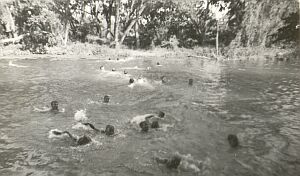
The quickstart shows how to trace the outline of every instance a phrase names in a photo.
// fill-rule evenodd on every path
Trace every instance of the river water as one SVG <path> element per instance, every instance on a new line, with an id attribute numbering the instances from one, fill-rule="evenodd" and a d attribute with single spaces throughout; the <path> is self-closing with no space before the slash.
<path id="1" fill-rule="evenodd" d="M 300 64 L 296 62 L 248 61 L 207 61 L 190 58 L 124 58 L 128 60 L 87 59 L 83 58 L 77 60 L 49 58 L 38 59 L 25 58 L 12 60 L 0 59 L 0 175 L 20 175 L 24 176 L 35 175 L 100 175 L 104 176 L 119 175 L 187 175 L 232 176 L 237 175 L 252 176 L 277 175 L 294 176 L 300 173 Z M 162 128 L 143 133 L 128 123 L 134 116 L 165 111 L 166 117 L 160 121 Z M 103 128 L 108 124 L 114 125 L 119 135 L 110 137 L 87 130 L 75 128 L 74 114 L 78 111 L 98 128 Z M 73 146 L 68 138 L 53 138 L 48 134 L 51 129 L 67 130 L 78 137 L 85 134 L 94 139 L 91 144 L 84 146 Z M 154 157 L 169 157 L 179 153 L 184 159 L 177 170 L 171 170 L 156 162 Z M 37 113 L 36 108 L 48 107 L 52 100 L 58 100 L 62 113 Z M 240 148 L 231 149 L 227 140 L 227 134 L 237 134 L 240 141 Z M 143 80 L 128 87 L 129 77 L 136 78 L 142 76 Z M 102 103 L 104 95 L 111 95 L 109 104 Z M 99 70 L 100 65 L 104 65 L 106 70 L 116 69 L 116 72 L 104 71 Z M 160 76 L 165 76 L 166 82 L 160 83 Z M 194 81 L 191 87 L 187 82 L 191 77 Z M 124 69 L 128 71 L 127 75 L 122 74 Z M 156 66 L 158 61 L 162 66 Z"/>

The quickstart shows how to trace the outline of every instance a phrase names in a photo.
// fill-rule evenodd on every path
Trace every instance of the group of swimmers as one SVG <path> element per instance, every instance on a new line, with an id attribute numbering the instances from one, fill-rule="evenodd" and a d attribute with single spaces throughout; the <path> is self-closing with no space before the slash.
<path id="1" fill-rule="evenodd" d="M 156 114 L 148 114 L 141 116 L 137 116 L 130 121 L 130 123 L 134 124 L 138 124 L 139 127 L 141 132 L 146 133 L 148 132 L 150 128 L 155 129 L 159 128 L 160 127 L 159 123 L 159 119 L 161 119 L 165 117 L 165 113 L 162 111 L 160 111 Z M 181 162 L 182 158 L 182 157 L 178 155 L 174 155 L 173 157 L 167 158 L 155 157 L 156 162 L 162 164 L 164 164 L 167 168 L 172 169 L 177 169 Z M 82 137 L 77 137 L 71 134 L 70 132 L 66 131 L 53 131 L 51 132 L 55 135 L 62 135 L 67 134 L 73 142 L 77 145 L 84 145 L 88 144 L 92 142 L 92 140 L 89 136 L 85 135 L 81 136 Z M 93 124 L 86 122 L 87 123 L 82 122 L 81 121 L 82 125 L 88 126 L 96 132 L 99 132 L 108 136 L 114 136 L 115 134 L 115 129 L 113 125 L 106 125 L 106 126 L 105 130 L 100 130 L 96 128 Z M 232 148 L 236 148 L 239 146 L 239 142 L 237 136 L 233 134 L 229 134 L 227 138 L 229 144 Z M 55 112 L 61 112 L 59 109 L 57 101 L 53 101 L 49 104 L 51 105 L 51 109 L 48 111 Z M 109 97 L 105 97 L 104 101 L 109 101 Z"/>
<path id="2" fill-rule="evenodd" d="M 148 114 L 134 117 L 130 122 L 132 124 L 137 124 L 140 129 L 141 132 L 146 133 L 151 129 L 156 129 L 160 128 L 159 121 L 159 119 L 161 119 L 165 117 L 165 113 L 162 111 L 160 111 L 156 114 Z M 163 164 L 168 168 L 173 169 L 179 168 L 178 167 L 182 161 L 182 157 L 179 155 L 175 155 L 169 158 L 165 158 L 155 157 L 155 159 L 158 163 Z M 67 134 L 76 145 L 84 145 L 88 144 L 93 141 L 92 140 L 89 136 L 85 135 L 81 136 L 82 137 L 77 137 L 71 134 L 70 132 L 66 131 L 53 131 L 51 132 L 55 135 L 62 135 Z M 96 128 L 93 124 L 89 123 L 79 122 L 83 125 L 88 126 L 96 132 L 99 132 L 108 136 L 112 136 L 116 135 L 115 132 L 115 127 L 112 125 L 106 125 L 106 126 L 105 130 L 100 130 Z M 233 148 L 237 148 L 239 145 L 239 141 L 237 136 L 233 134 L 229 134 L 227 138 L 229 145 Z M 48 111 L 57 112 L 61 112 L 58 107 L 58 102 L 56 101 L 52 101 L 51 104 L 51 109 Z M 103 103 L 108 103 L 110 98 L 110 96 L 105 94 L 104 98 Z M 166 83 L 166 77 L 162 75 L 161 79 L 162 83 Z M 188 83 L 191 87 L 193 84 L 193 79 L 188 79 Z M 132 78 L 129 79 L 129 84 L 133 84 L 136 80 Z M 100 70 L 104 70 L 104 66 L 100 66 Z M 157 62 L 157 66 L 161 66 L 159 62 Z M 116 71 L 115 67 L 114 69 L 113 67 L 112 72 Z M 125 74 L 129 73 L 126 71 L 124 71 L 124 75 Z"/>

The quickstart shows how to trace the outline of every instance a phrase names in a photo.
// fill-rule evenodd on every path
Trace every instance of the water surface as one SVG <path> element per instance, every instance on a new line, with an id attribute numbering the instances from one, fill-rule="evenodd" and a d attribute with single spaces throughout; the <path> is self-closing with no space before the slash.
<path id="1" fill-rule="evenodd" d="M 300 172 L 300 63 L 292 63 L 263 61 L 259 62 L 251 61 L 206 61 L 189 58 L 165 58 L 161 60 L 154 58 L 132 59 L 128 61 L 116 62 L 83 59 L 75 60 L 47 58 L 38 60 L 26 59 L 12 60 L 14 64 L 9 64 L 9 60 L 0 60 L 0 175 L 129 175 L 250 175 L 280 175 L 295 176 Z M 145 135 L 127 124 L 134 116 L 164 111 L 167 116 L 161 122 L 164 129 L 152 130 Z M 71 128 L 75 123 L 74 112 L 85 109 L 89 121 L 99 128 L 103 128 L 108 124 L 114 125 L 120 134 L 115 137 L 108 137 L 88 131 Z M 77 147 L 70 145 L 69 139 L 49 139 L 48 132 L 52 129 L 67 130 L 76 135 L 89 135 L 94 141 L 91 145 Z M 188 158 L 187 165 L 195 164 L 196 168 L 182 167 L 177 170 L 169 170 L 155 162 L 154 156 L 167 157 L 177 152 Z M 65 109 L 65 113 L 40 113 L 34 111 L 34 107 L 48 106 L 53 99 L 59 101 L 59 106 Z M 227 134 L 237 134 L 240 140 L 241 147 L 237 149 L 230 149 L 227 140 Z M 143 77 L 145 81 L 128 88 L 129 77 Z M 99 70 L 100 65 L 104 65 L 106 70 L 116 69 L 119 73 L 104 72 Z M 110 104 L 102 104 L 103 95 L 111 95 Z M 164 76 L 168 79 L 165 84 L 160 83 L 160 76 Z M 130 76 L 122 75 L 122 68 L 126 68 Z M 193 87 L 188 85 L 188 78 L 194 79 Z M 158 60 L 162 66 L 155 66 Z"/>

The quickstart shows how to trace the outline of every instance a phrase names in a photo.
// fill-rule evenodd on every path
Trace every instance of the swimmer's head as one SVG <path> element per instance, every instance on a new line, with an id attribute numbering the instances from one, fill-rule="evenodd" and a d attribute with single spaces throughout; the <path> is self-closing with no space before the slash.
<path id="1" fill-rule="evenodd" d="M 156 65 L 160 65 L 159 61 L 158 63 L 157 61 Z"/>
<path id="2" fill-rule="evenodd" d="M 105 134 L 109 136 L 112 135 L 114 135 L 114 126 L 110 125 L 107 125 L 105 130 Z"/>
<path id="3" fill-rule="evenodd" d="M 130 84 L 134 83 L 134 79 L 132 78 L 129 79 L 129 84 Z"/>
<path id="4" fill-rule="evenodd" d="M 166 83 L 167 82 L 167 78 L 165 76 L 161 76 L 161 79 L 162 83 Z"/>
<path id="5" fill-rule="evenodd" d="M 151 124 L 151 128 L 159 128 L 159 123 L 156 119 L 156 121 L 153 121 Z"/>
<path id="6" fill-rule="evenodd" d="M 115 71 L 117 70 L 114 68 L 112 68 L 113 73 Z"/>
<path id="7" fill-rule="evenodd" d="M 58 101 L 52 101 L 51 104 L 51 110 L 56 111 L 60 110 L 58 108 Z"/>
<path id="8" fill-rule="evenodd" d="M 77 142 L 78 145 L 85 145 L 91 142 L 92 141 L 91 138 L 85 135 L 81 137 L 80 137 Z"/>
<path id="9" fill-rule="evenodd" d="M 142 132 L 148 132 L 149 130 L 149 123 L 145 121 L 142 121 L 139 125 L 141 129 Z"/>
<path id="10" fill-rule="evenodd" d="M 104 70 L 104 66 L 100 66 L 100 70 Z"/>
<path id="11" fill-rule="evenodd" d="M 166 166 L 170 169 L 177 169 L 180 164 L 181 160 L 181 157 L 177 156 L 173 156 L 171 159 L 170 158 L 166 164 Z"/>
<path id="12" fill-rule="evenodd" d="M 103 102 L 105 103 L 109 103 L 110 98 L 109 95 L 105 95 L 104 98 Z"/>
<path id="13" fill-rule="evenodd" d="M 124 69 L 124 74 L 128 74 L 129 73 L 125 70 Z"/>
<path id="14" fill-rule="evenodd" d="M 193 79 L 189 79 L 188 85 L 189 84 L 191 87 L 193 84 Z"/>
<path id="15" fill-rule="evenodd" d="M 239 143 L 238 138 L 237 136 L 233 134 L 229 134 L 227 138 L 229 143 L 232 148 L 234 148 L 238 147 Z"/>
<path id="16" fill-rule="evenodd" d="M 163 118 L 165 117 L 165 113 L 163 111 L 159 111 L 158 113 L 158 117 Z"/>

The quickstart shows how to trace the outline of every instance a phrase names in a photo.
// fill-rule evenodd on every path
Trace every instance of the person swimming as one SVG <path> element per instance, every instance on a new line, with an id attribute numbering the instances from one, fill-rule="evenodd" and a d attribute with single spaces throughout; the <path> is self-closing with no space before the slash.
<path id="1" fill-rule="evenodd" d="M 70 132 L 66 131 L 60 132 L 62 131 L 52 131 L 53 134 L 58 136 L 61 135 L 67 134 L 73 142 L 77 145 L 85 145 L 90 143 L 91 141 L 92 143 L 92 139 L 89 137 L 85 135 L 82 136 L 77 138 L 78 137 L 74 137 Z"/>
<path id="2" fill-rule="evenodd" d="M 53 101 L 49 104 L 51 104 L 51 111 L 59 111 L 58 106 L 58 101 L 54 100 L 56 101 Z"/>
<path id="3" fill-rule="evenodd" d="M 111 136 L 115 135 L 115 130 L 114 126 L 110 125 L 106 125 L 106 126 L 105 130 L 101 130 L 101 133 L 103 133 L 107 135 L 107 136 Z"/>
<path id="4" fill-rule="evenodd" d="M 150 122 L 149 119 L 146 119 L 146 120 L 139 123 L 139 127 L 140 127 L 142 132 L 148 132 L 150 128 L 154 129 L 158 129 L 159 128 L 159 124 L 158 120 L 157 120 Z"/>
<path id="5" fill-rule="evenodd" d="M 134 79 L 132 78 L 129 79 L 129 84 L 130 84 L 134 83 Z"/>
<path id="6" fill-rule="evenodd" d="M 45 112 L 53 112 L 57 113 L 60 112 L 64 112 L 64 109 L 59 110 L 58 105 L 58 101 L 54 100 L 55 101 L 51 101 L 50 106 L 52 107 L 48 108 L 50 107 L 45 107 L 42 109 L 41 109 L 34 107 L 34 109 L 35 111 L 44 113 Z"/>
<path id="7" fill-rule="evenodd" d="M 166 76 L 161 76 L 160 78 L 162 83 L 167 83 L 167 79 Z"/>
<path id="8" fill-rule="evenodd" d="M 105 95 L 103 101 L 105 103 L 109 103 L 110 99 L 110 96 L 109 95 Z"/>
<path id="9" fill-rule="evenodd" d="M 233 148 L 237 148 L 239 145 L 239 143 L 237 135 L 231 134 L 229 134 L 227 138 L 228 141 L 230 146 Z"/>
<path id="10" fill-rule="evenodd" d="M 165 117 L 165 113 L 163 111 L 159 111 L 158 114 L 150 114 L 140 115 L 133 117 L 130 121 L 131 124 L 135 124 L 138 125 L 142 132 L 148 132 L 150 128 L 155 129 L 156 129 L 160 128 L 159 121 L 159 119 L 161 119 Z"/>
<path id="11" fill-rule="evenodd" d="M 157 157 L 155 158 L 157 162 L 161 164 L 165 164 L 167 168 L 172 169 L 177 169 L 181 162 L 182 158 L 176 155 L 175 155 L 170 158 L 161 158 Z"/>

